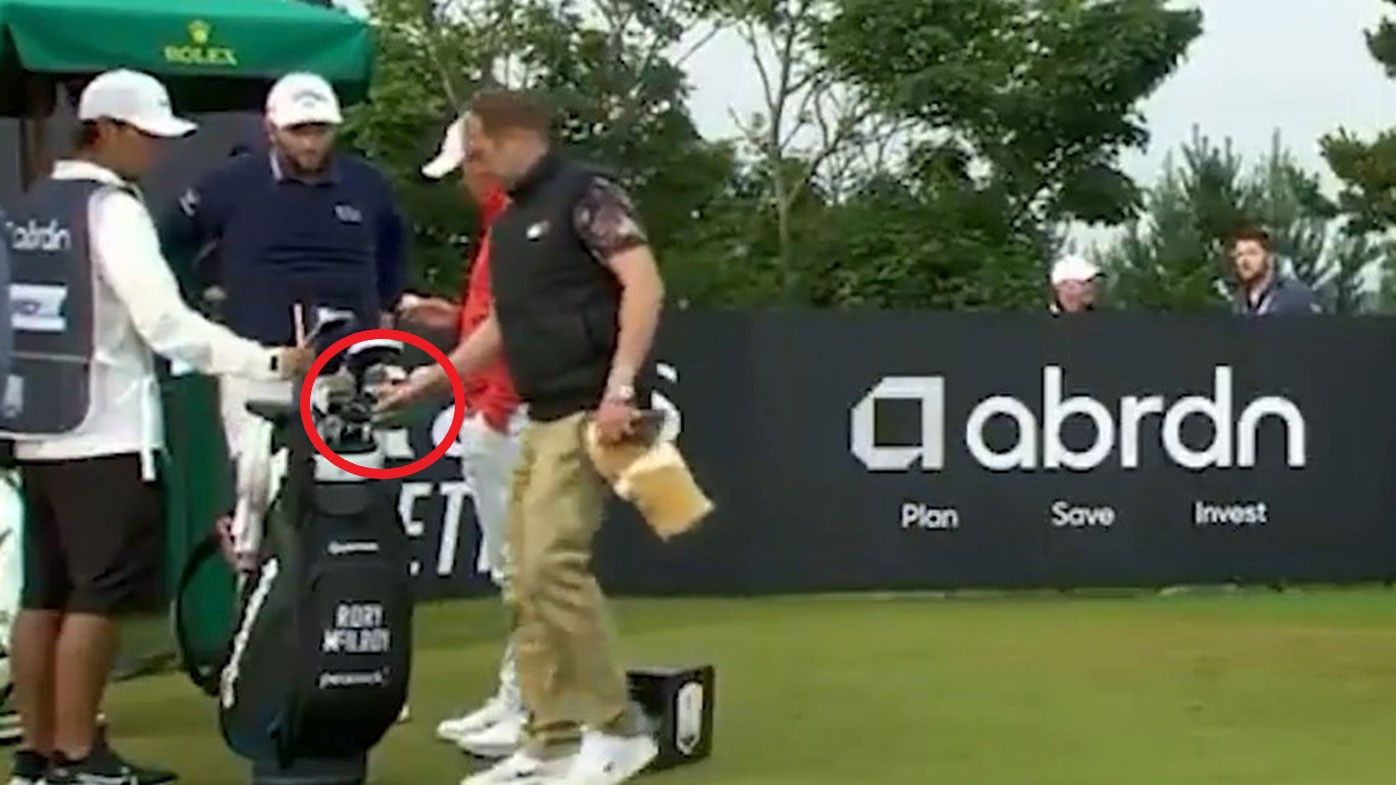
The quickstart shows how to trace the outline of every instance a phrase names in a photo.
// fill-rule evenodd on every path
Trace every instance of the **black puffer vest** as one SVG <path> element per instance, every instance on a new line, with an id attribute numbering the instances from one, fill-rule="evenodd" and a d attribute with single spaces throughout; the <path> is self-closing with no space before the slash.
<path id="1" fill-rule="evenodd" d="M 511 192 L 511 204 L 491 227 L 491 275 L 494 304 L 503 339 L 505 356 L 519 394 L 528 405 L 531 420 L 551 421 L 596 407 L 603 397 L 617 341 L 620 286 L 613 273 L 590 253 L 573 226 L 573 209 L 599 171 L 564 159 L 550 151 Z"/>

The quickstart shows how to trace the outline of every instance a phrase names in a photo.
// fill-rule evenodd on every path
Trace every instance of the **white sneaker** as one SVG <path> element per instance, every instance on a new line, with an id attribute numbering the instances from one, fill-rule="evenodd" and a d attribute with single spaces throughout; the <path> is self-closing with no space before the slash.
<path id="1" fill-rule="evenodd" d="M 466 778 L 462 780 L 461 785 L 562 785 L 573 760 L 570 756 L 556 759 L 546 760 L 535 758 L 520 750 L 489 769 Z"/>
<path id="2" fill-rule="evenodd" d="M 445 720 L 438 724 L 436 734 L 440 740 L 458 744 L 464 737 L 478 733 L 519 712 L 517 707 L 497 696 L 487 701 L 481 708 L 463 716 Z"/>
<path id="3" fill-rule="evenodd" d="M 22 738 L 23 733 L 21 725 L 19 713 L 13 710 L 0 711 L 0 745 L 17 744 Z"/>
<path id="4" fill-rule="evenodd" d="M 457 743 L 462 750 L 477 757 L 490 758 L 501 758 L 511 755 L 523 744 L 526 724 L 526 715 L 521 712 L 513 712 L 487 728 L 461 737 Z"/>
<path id="5" fill-rule="evenodd" d="M 566 778 L 567 785 L 618 785 L 644 770 L 658 754 L 658 746 L 649 735 L 624 737 L 598 732 L 586 732 L 583 737 L 581 748 Z"/>

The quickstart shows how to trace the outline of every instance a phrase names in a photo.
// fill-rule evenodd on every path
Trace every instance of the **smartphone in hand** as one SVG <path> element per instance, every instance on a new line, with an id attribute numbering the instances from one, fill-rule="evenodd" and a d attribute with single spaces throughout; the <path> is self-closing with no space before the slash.
<path id="1" fill-rule="evenodd" d="M 629 440 L 649 445 L 655 443 L 659 440 L 667 420 L 667 412 L 657 409 L 646 409 L 640 411 L 639 416 L 633 421 L 631 433 Z"/>

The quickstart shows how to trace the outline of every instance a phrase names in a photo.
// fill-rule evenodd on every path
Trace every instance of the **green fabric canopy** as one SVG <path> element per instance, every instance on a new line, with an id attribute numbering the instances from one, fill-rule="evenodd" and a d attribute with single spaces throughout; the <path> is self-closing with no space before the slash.
<path id="1" fill-rule="evenodd" d="M 90 75 L 119 66 L 140 70 L 161 78 L 171 90 L 178 112 L 257 108 L 270 82 L 290 71 L 312 71 L 331 81 L 346 104 L 363 98 L 370 78 L 373 49 L 369 25 L 345 12 L 293 0 L 0 0 L 0 113 L 15 115 L 24 110 L 21 79 L 24 72 L 72 76 Z"/>

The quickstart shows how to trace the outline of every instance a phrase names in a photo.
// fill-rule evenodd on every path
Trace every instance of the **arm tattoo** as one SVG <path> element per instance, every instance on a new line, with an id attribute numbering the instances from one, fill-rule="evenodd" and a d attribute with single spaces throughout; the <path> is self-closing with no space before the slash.
<path id="1" fill-rule="evenodd" d="M 648 244 L 647 235 L 631 200 L 620 186 L 608 179 L 596 178 L 581 198 L 573 212 L 574 225 L 578 234 L 596 259 L 602 262 L 619 253 Z"/>

